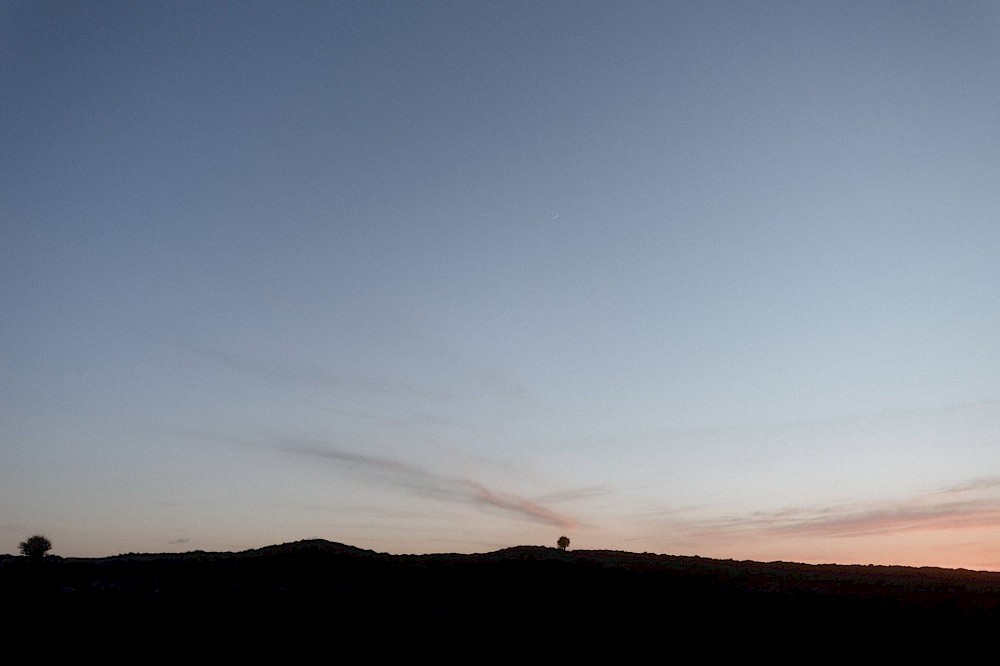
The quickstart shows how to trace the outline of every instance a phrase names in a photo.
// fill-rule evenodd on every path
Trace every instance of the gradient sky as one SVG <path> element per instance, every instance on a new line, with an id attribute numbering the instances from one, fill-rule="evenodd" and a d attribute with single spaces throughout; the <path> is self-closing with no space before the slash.
<path id="1" fill-rule="evenodd" d="M 313 537 L 394 553 L 480 552 L 571 537 L 572 546 L 743 559 L 1000 568 L 1000 3 L 906 2 L 0 2 L 0 553 L 39 532 L 64 556 L 250 548 Z"/>

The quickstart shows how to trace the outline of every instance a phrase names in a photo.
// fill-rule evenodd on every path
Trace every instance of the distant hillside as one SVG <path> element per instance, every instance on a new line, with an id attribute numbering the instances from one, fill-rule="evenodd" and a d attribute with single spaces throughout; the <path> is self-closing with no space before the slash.
<path id="1" fill-rule="evenodd" d="M 19 608 L 18 617 L 46 617 L 53 622 L 85 623 L 98 620 L 122 626 L 141 621 L 145 627 L 204 627 L 220 621 L 275 631 L 322 626 L 366 628 L 482 631 L 499 626 L 540 633 L 568 630 L 613 635 L 669 630 L 687 638 L 717 631 L 747 636 L 776 631 L 816 634 L 876 627 L 878 631 L 992 633 L 1000 626 L 1000 573 L 924 568 L 766 563 L 613 551 L 571 551 L 525 546 L 481 554 L 390 555 L 321 540 L 309 540 L 235 553 L 131 554 L 95 559 L 50 557 L 39 564 L 15 557 L 0 558 L 0 595 L 7 609 Z"/>

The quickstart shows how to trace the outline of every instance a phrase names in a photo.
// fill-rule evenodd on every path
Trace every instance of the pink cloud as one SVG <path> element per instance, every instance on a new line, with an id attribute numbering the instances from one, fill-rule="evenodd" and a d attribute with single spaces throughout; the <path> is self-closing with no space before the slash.
<path id="1" fill-rule="evenodd" d="M 886 535 L 913 532 L 996 528 L 1000 523 L 1000 479 L 981 479 L 882 506 L 844 504 L 804 508 L 791 508 L 769 512 L 758 512 L 740 517 L 732 517 L 700 526 L 695 531 L 700 533 L 759 532 L 784 536 L 821 537 L 852 537 L 866 535 Z"/>
<path id="2" fill-rule="evenodd" d="M 408 463 L 367 455 L 318 447 L 284 447 L 291 452 L 309 455 L 345 465 L 375 481 L 397 486 L 438 500 L 491 506 L 502 510 L 518 518 L 569 529 L 579 525 L 576 519 L 549 509 L 534 500 L 518 495 L 493 491 L 480 483 L 469 479 L 439 474 Z M 572 496 L 573 491 L 568 491 L 567 496 Z"/>
<path id="3" fill-rule="evenodd" d="M 487 504 L 506 510 L 525 515 L 544 523 L 567 529 L 578 527 L 578 523 L 575 519 L 562 515 L 537 504 L 525 498 L 509 495 L 499 495 L 477 483 L 468 482 L 475 492 L 478 499 Z"/>

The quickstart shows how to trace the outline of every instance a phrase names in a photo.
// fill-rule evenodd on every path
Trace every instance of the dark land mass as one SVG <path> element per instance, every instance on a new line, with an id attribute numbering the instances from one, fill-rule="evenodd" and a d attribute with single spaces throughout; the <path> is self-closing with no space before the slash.
<path id="1" fill-rule="evenodd" d="M 74 627 L 92 636 L 104 632 L 221 636 L 237 630 L 239 636 L 329 636 L 332 630 L 344 639 L 376 631 L 383 636 L 478 636 L 480 641 L 522 639 L 612 641 L 649 641 L 696 642 L 707 650 L 724 637 L 727 643 L 809 637 L 842 642 L 846 637 L 888 640 L 943 637 L 956 640 L 994 637 L 1000 629 L 1000 573 L 933 568 L 752 562 L 613 551 L 585 551 L 523 546 L 482 554 L 390 555 L 321 540 L 309 540 L 236 553 L 195 551 L 181 554 L 128 554 L 104 558 L 47 557 L 40 561 L 0 555 L 0 596 L 8 630 L 40 624 L 53 628 Z"/>

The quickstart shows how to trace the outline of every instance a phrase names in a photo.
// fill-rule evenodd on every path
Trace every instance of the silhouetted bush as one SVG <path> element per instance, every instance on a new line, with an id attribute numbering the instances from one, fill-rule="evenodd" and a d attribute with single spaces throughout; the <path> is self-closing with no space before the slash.
<path id="1" fill-rule="evenodd" d="M 24 556 L 34 560 L 40 560 L 44 557 L 46 552 L 50 550 L 52 546 L 50 541 L 46 537 L 39 535 L 35 535 L 20 543 L 19 546 L 20 553 Z"/>

